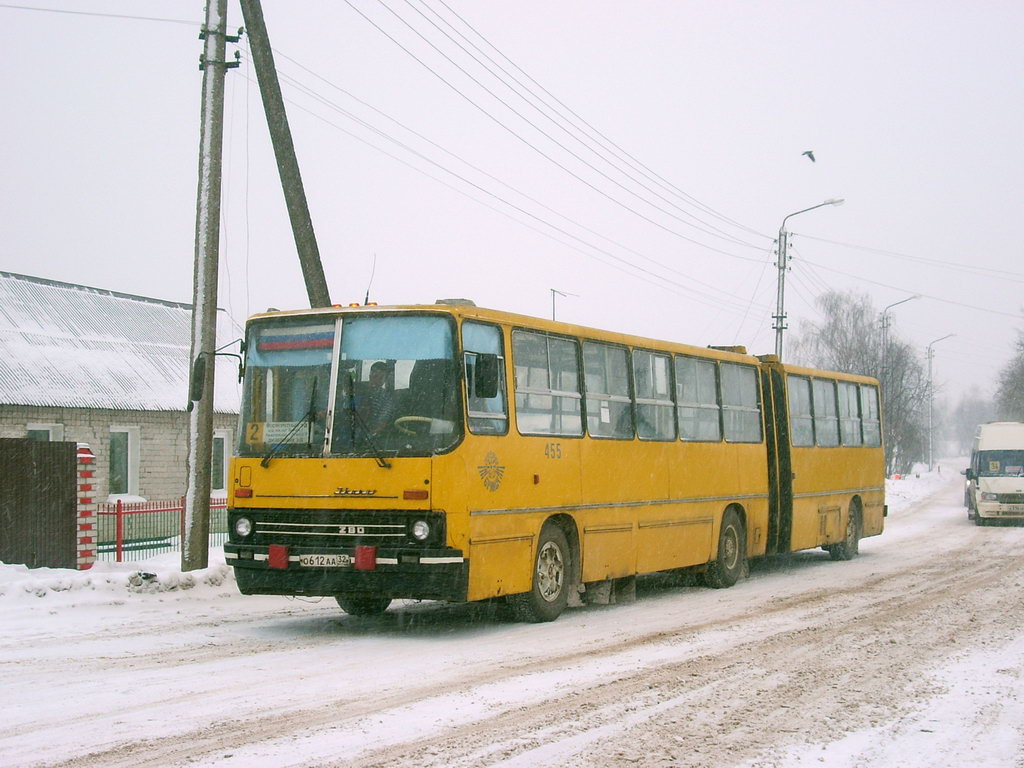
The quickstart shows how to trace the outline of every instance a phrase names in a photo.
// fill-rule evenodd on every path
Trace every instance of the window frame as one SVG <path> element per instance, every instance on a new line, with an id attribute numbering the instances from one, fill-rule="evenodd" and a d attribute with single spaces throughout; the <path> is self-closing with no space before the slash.
<path id="1" fill-rule="evenodd" d="M 679 440 L 685 442 L 722 442 L 724 438 L 724 432 L 721 397 L 721 387 L 718 360 L 690 355 L 673 355 L 673 374 L 675 378 L 677 435 Z M 681 400 L 681 379 L 679 369 L 679 363 L 684 360 L 694 362 L 696 371 L 702 365 L 711 366 L 713 377 L 713 392 L 714 404 L 698 401 L 690 402 Z M 680 412 L 685 408 L 696 411 L 702 410 L 707 411 L 714 410 L 718 436 L 713 439 L 684 436 L 682 427 L 684 420 Z"/>
<path id="2" fill-rule="evenodd" d="M 586 419 L 582 381 L 581 341 L 578 337 L 559 334 L 531 328 L 513 328 L 511 335 L 512 357 L 514 378 L 513 389 L 515 400 L 516 430 L 521 436 L 554 436 L 569 439 L 582 438 L 586 436 Z M 556 401 L 560 402 L 565 399 L 577 401 L 576 415 L 579 420 L 580 427 L 578 432 L 553 431 L 524 431 L 521 423 L 519 398 L 521 394 L 527 396 L 533 395 L 552 398 L 552 404 L 547 414 L 567 413 L 555 408 Z M 516 349 L 517 338 L 523 335 L 543 338 L 545 342 L 547 388 L 531 387 L 520 387 L 518 370 L 519 364 Z M 576 392 L 551 388 L 552 375 L 551 340 L 567 342 L 574 347 L 576 379 Z"/>
<path id="3" fill-rule="evenodd" d="M 469 433 L 476 435 L 503 436 L 508 434 L 510 421 L 509 398 L 506 367 L 505 338 L 502 326 L 473 319 L 465 319 L 459 329 L 459 341 L 461 346 L 463 375 L 465 379 L 465 410 L 466 428 Z M 469 355 L 490 354 L 466 349 L 464 341 L 464 332 L 467 325 L 490 329 L 497 332 L 499 350 L 498 355 L 500 376 L 499 390 L 502 400 L 502 412 L 471 411 L 471 397 L 475 397 L 475 392 L 471 391 L 474 385 L 470 372 Z M 500 431 L 487 431 L 474 428 L 474 422 L 486 421 L 503 421 L 504 429 Z"/>
<path id="4" fill-rule="evenodd" d="M 593 439 L 629 441 L 636 437 L 636 428 L 633 401 L 633 382 L 631 374 L 630 349 L 623 345 L 583 338 L 581 342 L 580 349 L 583 362 L 583 398 L 584 420 L 587 435 Z M 600 348 L 602 352 L 603 371 L 606 382 L 605 390 L 611 388 L 607 386 L 608 374 L 608 363 L 607 350 L 621 351 L 625 377 L 626 394 L 613 394 L 609 392 L 591 392 L 587 382 L 587 349 Z M 621 413 L 627 416 L 629 424 L 625 434 L 593 434 L 590 425 L 591 410 L 590 403 L 591 399 L 624 405 L 624 409 Z"/>
<path id="5" fill-rule="evenodd" d="M 108 460 L 107 464 L 108 472 L 107 482 L 108 486 L 108 497 L 115 501 L 118 497 L 129 496 L 140 496 L 140 453 L 141 431 L 140 427 L 136 425 L 111 425 L 108 429 Z M 110 487 L 113 476 L 113 453 L 109 436 L 115 433 L 127 435 L 125 465 L 126 490 L 114 492 Z"/>
<path id="6" fill-rule="evenodd" d="M 815 445 L 824 448 L 832 448 L 841 446 L 840 434 L 837 380 L 823 377 L 812 377 L 812 409 L 814 413 L 815 437 Z M 819 383 L 828 386 L 830 390 L 831 396 L 822 402 L 831 403 L 832 411 L 823 415 L 819 415 L 818 408 L 818 394 L 820 390 Z M 823 430 L 819 426 L 831 425 L 828 437 L 834 434 L 834 442 L 822 442 Z"/>
<path id="7" fill-rule="evenodd" d="M 721 405 L 722 437 L 725 443 L 736 444 L 762 444 L 765 438 L 764 417 L 759 371 L 757 366 L 745 363 L 726 361 L 719 361 L 719 400 Z M 726 370 L 732 368 L 749 371 L 753 374 L 754 394 L 754 406 L 727 404 L 725 400 L 726 387 L 724 382 Z M 758 435 L 757 439 L 732 439 L 728 433 L 728 421 L 726 417 L 728 412 L 756 414 L 757 418 Z"/>
<path id="8" fill-rule="evenodd" d="M 790 437 L 790 445 L 795 448 L 815 447 L 816 443 L 812 378 L 808 376 L 786 373 L 786 403 Z M 807 413 L 801 412 L 796 415 L 794 413 L 792 394 L 795 390 L 793 386 L 794 380 L 806 385 L 807 405 Z M 810 427 L 809 438 L 807 442 L 795 442 L 797 431 L 793 426 L 798 422 Z"/>
<path id="9" fill-rule="evenodd" d="M 675 442 L 678 435 L 674 394 L 675 383 L 672 357 L 671 353 L 640 347 L 631 349 L 629 365 L 632 383 L 634 418 L 634 429 L 638 439 L 651 442 Z M 666 399 L 662 400 L 657 397 L 640 397 L 636 379 L 638 355 L 648 355 L 647 361 L 658 359 L 665 360 L 666 390 Z M 671 433 L 667 434 L 642 435 L 640 428 L 640 410 L 643 406 L 670 410 Z M 652 394 L 657 395 L 654 370 L 651 366 L 652 377 L 651 386 Z M 655 427 L 659 421 L 655 419 Z"/>
<path id="10" fill-rule="evenodd" d="M 47 438 L 44 442 L 64 442 L 65 425 L 62 423 L 26 423 L 26 437 L 29 439 L 37 439 L 30 436 L 32 432 L 47 432 Z"/>

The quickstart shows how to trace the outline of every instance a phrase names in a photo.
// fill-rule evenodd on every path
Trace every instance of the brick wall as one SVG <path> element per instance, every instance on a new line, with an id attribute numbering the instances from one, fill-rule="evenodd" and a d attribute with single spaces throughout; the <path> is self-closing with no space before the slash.
<path id="1" fill-rule="evenodd" d="M 175 412 L 133 411 L 0 405 L 0 437 L 25 437 L 27 424 L 63 424 L 64 440 L 88 444 L 96 458 L 91 463 L 91 498 L 95 501 L 105 501 L 109 493 L 110 431 L 111 426 L 137 428 L 139 437 L 138 495 L 151 500 L 175 500 L 185 493 L 187 441 L 187 413 Z M 237 416 L 232 414 L 214 414 L 214 429 L 229 431 L 229 442 L 237 438 Z"/>

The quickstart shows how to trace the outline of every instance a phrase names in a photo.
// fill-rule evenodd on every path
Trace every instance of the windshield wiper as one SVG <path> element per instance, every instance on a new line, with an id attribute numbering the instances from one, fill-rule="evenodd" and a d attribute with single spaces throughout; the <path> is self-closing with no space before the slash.
<path id="1" fill-rule="evenodd" d="M 354 389 L 354 382 L 350 380 L 349 408 L 349 412 L 352 423 L 358 425 L 364 434 L 366 441 L 370 448 L 372 455 L 379 467 L 387 469 L 391 469 L 391 464 L 388 462 L 383 453 L 376 445 L 370 430 L 358 412 L 355 404 Z"/>
<path id="2" fill-rule="evenodd" d="M 303 419 L 296 422 L 286 435 L 273 445 L 263 457 L 260 463 L 261 467 L 266 468 L 279 448 L 287 443 L 303 424 L 307 424 L 307 449 L 312 450 L 312 434 L 316 416 L 315 400 L 318 382 L 318 378 L 314 378 L 311 392 L 309 408 Z"/>

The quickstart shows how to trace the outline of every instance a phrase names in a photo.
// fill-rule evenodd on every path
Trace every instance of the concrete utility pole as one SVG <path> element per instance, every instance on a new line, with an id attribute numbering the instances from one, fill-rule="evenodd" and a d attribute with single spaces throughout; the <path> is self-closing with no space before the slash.
<path id="1" fill-rule="evenodd" d="M 269 39 L 259 0 L 240 0 L 241 8 L 266 115 L 301 267 L 311 307 L 327 307 L 331 303 L 288 123 Z"/>
<path id="2" fill-rule="evenodd" d="M 785 295 L 785 274 L 788 267 L 788 234 L 786 230 L 786 222 L 791 217 L 826 206 L 836 206 L 844 204 L 844 199 L 830 199 L 816 205 L 789 214 L 784 218 L 780 227 L 778 241 L 778 255 L 777 302 L 776 313 L 773 317 L 775 321 L 773 328 L 776 332 L 775 356 L 781 361 L 783 352 L 783 333 L 788 327 L 785 323 L 786 316 L 784 299 Z"/>
<path id="3" fill-rule="evenodd" d="M 928 465 L 929 473 L 933 468 L 933 403 L 934 399 L 933 394 L 932 364 L 934 353 L 932 348 L 936 343 L 955 336 L 955 334 L 947 334 L 947 335 L 934 340 L 928 344 L 926 349 L 927 365 L 928 415 Z"/>
<path id="4" fill-rule="evenodd" d="M 192 377 L 202 380 L 192 382 L 191 390 L 203 393 L 195 402 L 190 404 L 188 438 L 187 473 L 181 565 L 185 571 L 204 568 L 208 566 L 210 477 L 213 424 L 213 401 L 219 244 L 224 88 L 226 68 L 226 0 L 208 0 L 205 24 L 200 38 L 204 40 L 204 49 L 200 65 L 204 72 L 203 79 L 194 271 L 193 322 L 191 345 Z"/>

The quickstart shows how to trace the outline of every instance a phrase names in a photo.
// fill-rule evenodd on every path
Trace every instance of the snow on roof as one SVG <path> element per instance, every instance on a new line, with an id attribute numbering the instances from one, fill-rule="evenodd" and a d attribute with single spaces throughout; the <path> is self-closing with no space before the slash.
<path id="1" fill-rule="evenodd" d="M 187 405 L 192 311 L 188 305 L 0 271 L 0 404 L 133 410 L 180 411 Z M 230 358 L 218 358 L 214 403 L 216 412 L 237 413 L 240 400 L 236 366 Z M 218 346 L 242 335 L 222 309 L 218 313 Z"/>

